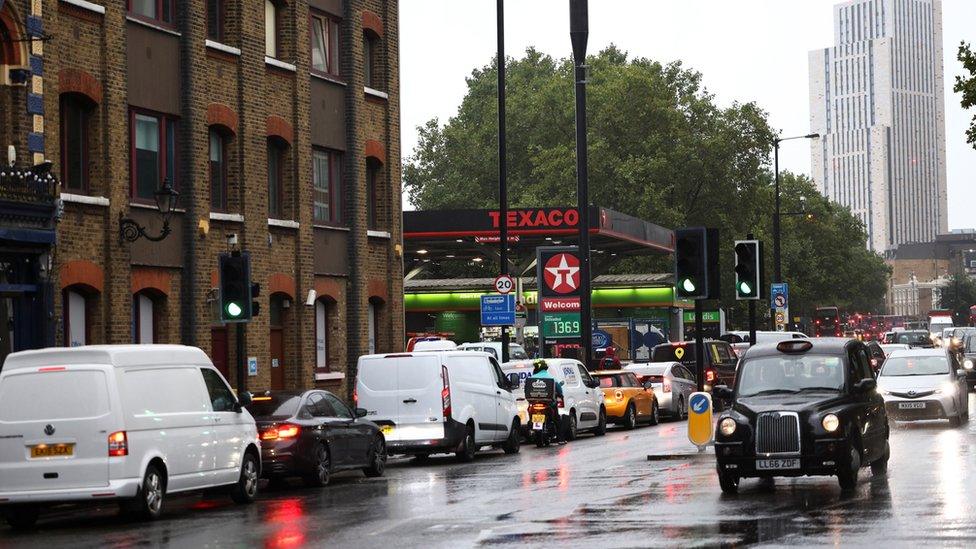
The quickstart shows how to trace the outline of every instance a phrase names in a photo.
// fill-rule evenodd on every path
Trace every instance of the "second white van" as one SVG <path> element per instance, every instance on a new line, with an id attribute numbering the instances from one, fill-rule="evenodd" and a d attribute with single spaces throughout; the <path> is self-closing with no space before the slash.
<path id="1" fill-rule="evenodd" d="M 423 458 L 435 453 L 455 453 L 460 461 L 470 461 L 482 446 L 500 447 L 507 453 L 518 453 L 520 446 L 520 422 L 511 385 L 495 359 L 486 353 L 465 351 L 428 351 L 424 352 L 363 356 L 359 358 L 356 391 L 357 406 L 366 410 L 366 418 L 379 425 L 385 435 L 388 453 L 413 455 Z"/>
<path id="2" fill-rule="evenodd" d="M 0 510 L 15 529 L 32 527 L 43 503 L 118 500 L 125 511 L 145 520 L 160 517 L 167 494 L 226 486 L 235 501 L 247 504 L 255 499 L 260 473 L 260 446 L 254 420 L 242 406 L 250 402 L 247 394 L 239 401 L 206 355 L 198 348 L 173 345 L 129 345 L 62 348 L 20 352 L 9 355 L 0 374 Z"/>

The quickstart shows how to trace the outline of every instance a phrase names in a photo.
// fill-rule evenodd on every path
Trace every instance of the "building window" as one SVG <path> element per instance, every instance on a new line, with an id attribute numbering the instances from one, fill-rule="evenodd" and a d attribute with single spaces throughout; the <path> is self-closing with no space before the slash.
<path id="1" fill-rule="evenodd" d="M 227 137 L 216 128 L 211 127 L 209 131 L 209 168 L 211 199 L 211 211 L 226 211 L 228 199 L 227 194 Z"/>
<path id="2" fill-rule="evenodd" d="M 279 24 L 279 20 L 278 7 L 273 0 L 265 0 L 265 36 L 266 46 L 265 55 L 274 58 L 278 58 Z"/>
<path id="3" fill-rule="evenodd" d="M 364 77 L 364 86 L 375 89 L 381 89 L 382 86 L 377 69 L 376 59 L 378 46 L 378 37 L 368 31 L 363 34 L 363 55 Z"/>
<path id="4" fill-rule="evenodd" d="M 315 222 L 333 224 L 338 224 L 342 222 L 342 216 L 341 153 L 333 151 L 313 150 L 313 218 Z"/>
<path id="5" fill-rule="evenodd" d="M 89 161 L 89 128 L 93 107 L 90 101 L 82 96 L 75 94 L 64 94 L 61 99 L 61 124 L 62 184 L 66 190 L 81 193 L 87 192 L 89 179 L 88 171 Z"/>
<path id="6" fill-rule="evenodd" d="M 284 151 L 284 147 L 277 143 L 273 139 L 269 139 L 267 145 L 267 163 L 269 217 L 277 219 L 283 218 L 284 214 L 283 204 L 284 200 L 283 177 Z"/>
<path id="7" fill-rule="evenodd" d="M 224 31 L 226 14 L 224 0 L 207 0 L 207 38 L 217 42 L 223 42 L 224 38 Z"/>
<path id="8" fill-rule="evenodd" d="M 177 160 L 176 131 L 176 121 L 172 117 L 133 111 L 131 120 L 132 164 L 132 195 L 135 200 L 154 201 L 154 194 L 161 186 L 163 181 L 168 179 L 174 188 L 178 188 L 178 179 L 176 170 Z"/>
<path id="9" fill-rule="evenodd" d="M 369 158 L 366 164 L 366 181 L 367 187 L 366 191 L 367 213 L 367 228 L 371 230 L 375 230 L 379 228 L 378 209 L 378 198 L 377 191 L 379 184 L 381 164 L 373 158 Z"/>
<path id="10" fill-rule="evenodd" d="M 318 299 L 315 305 L 315 331 L 316 353 L 316 368 L 323 372 L 328 372 L 328 330 L 329 326 L 328 317 L 328 304 L 324 299 Z"/>
<path id="11" fill-rule="evenodd" d="M 133 296 L 132 331 L 132 339 L 134 343 L 141 344 L 149 344 L 156 343 L 156 321 L 154 300 L 150 296 L 145 293 L 139 293 Z"/>
<path id="12" fill-rule="evenodd" d="M 64 321 L 64 328 L 65 346 L 71 347 L 82 346 L 88 344 L 88 322 L 87 299 L 83 294 L 76 290 L 68 289 L 63 293 Z"/>
<path id="13" fill-rule="evenodd" d="M 129 5 L 128 10 L 131 14 L 140 18 L 149 20 L 171 26 L 175 24 L 176 4 L 176 0 L 129 0 Z"/>
<path id="14" fill-rule="evenodd" d="M 310 32 L 311 44 L 312 70 L 317 72 L 334 76 L 339 76 L 339 48 L 340 24 L 338 20 L 333 17 L 319 13 L 311 13 L 310 18 L 311 28 Z"/>
<path id="15" fill-rule="evenodd" d="M 368 345 L 367 354 L 376 354 L 376 314 L 377 305 L 371 300 L 368 304 L 367 318 L 368 338 Z"/>

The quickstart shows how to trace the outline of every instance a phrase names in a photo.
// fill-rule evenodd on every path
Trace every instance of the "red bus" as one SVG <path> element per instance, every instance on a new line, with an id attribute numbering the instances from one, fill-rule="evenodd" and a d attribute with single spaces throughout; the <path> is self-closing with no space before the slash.
<path id="1" fill-rule="evenodd" d="M 814 321 L 814 327 L 815 337 L 841 337 L 843 334 L 843 328 L 841 322 L 839 310 L 837 307 L 819 307 L 815 310 Z"/>

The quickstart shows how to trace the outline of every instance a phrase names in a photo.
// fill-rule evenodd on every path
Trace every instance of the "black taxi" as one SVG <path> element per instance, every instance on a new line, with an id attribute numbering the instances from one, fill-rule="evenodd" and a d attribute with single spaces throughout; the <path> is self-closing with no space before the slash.
<path id="1" fill-rule="evenodd" d="M 859 341 L 840 338 L 819 338 L 812 340 L 790 340 L 753 346 L 744 355 L 739 365 L 734 389 L 718 385 L 713 392 L 715 397 L 727 400 L 732 406 L 717 419 L 715 443 L 718 476 L 723 493 L 736 493 L 740 478 L 817 475 L 837 475 L 842 490 L 854 489 L 860 468 L 870 465 L 874 475 L 885 474 L 889 457 L 888 424 L 883 399 L 879 393 L 866 346 Z"/>

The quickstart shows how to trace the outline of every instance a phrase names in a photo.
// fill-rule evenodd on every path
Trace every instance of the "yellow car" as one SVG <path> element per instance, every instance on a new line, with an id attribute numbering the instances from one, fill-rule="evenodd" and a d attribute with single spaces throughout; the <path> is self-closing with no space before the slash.
<path id="1" fill-rule="evenodd" d="M 622 424 L 629 429 L 633 429 L 640 422 L 645 422 L 651 425 L 659 424 L 659 407 L 656 396 L 652 389 L 644 389 L 636 376 L 633 372 L 618 370 L 605 370 L 592 372 L 593 377 L 600 381 L 600 387 L 604 394 L 604 400 L 608 423 Z"/>

